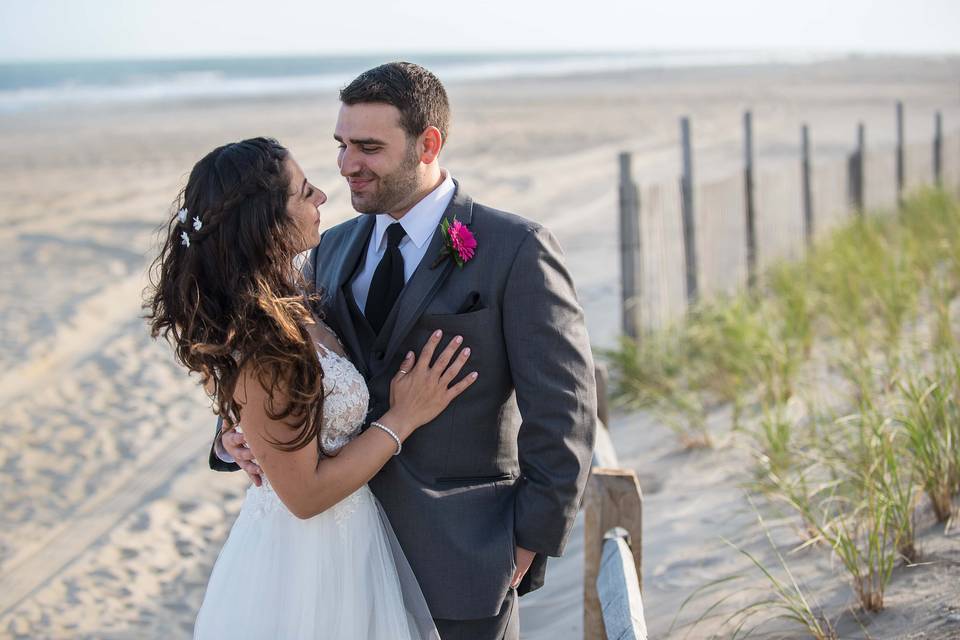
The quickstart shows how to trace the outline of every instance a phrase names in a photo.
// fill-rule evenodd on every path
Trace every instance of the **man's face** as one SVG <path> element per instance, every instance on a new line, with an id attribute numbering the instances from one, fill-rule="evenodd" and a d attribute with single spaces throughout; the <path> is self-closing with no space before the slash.
<path id="1" fill-rule="evenodd" d="M 347 179 L 353 207 L 360 213 L 403 213 L 415 203 L 420 186 L 420 160 L 416 151 L 416 140 L 409 140 L 400 123 L 400 112 L 395 106 L 379 103 L 361 103 L 352 105 L 341 105 L 334 136 L 339 144 L 338 164 L 341 174 Z"/>

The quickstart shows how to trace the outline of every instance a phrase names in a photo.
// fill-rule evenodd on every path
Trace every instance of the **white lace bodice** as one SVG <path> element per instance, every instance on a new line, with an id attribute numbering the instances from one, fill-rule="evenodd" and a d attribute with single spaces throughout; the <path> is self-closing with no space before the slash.
<path id="1" fill-rule="evenodd" d="M 369 392 L 363 376 L 347 358 L 322 345 L 318 345 L 317 351 L 324 373 L 324 385 L 325 393 L 322 420 L 322 442 L 324 451 L 334 454 L 360 432 L 368 410 Z M 269 512 L 286 509 L 272 488 L 267 477 L 263 475 L 261 488 L 251 484 L 242 512 L 253 517 L 260 517 Z M 372 495 L 366 487 L 362 488 L 332 508 L 333 515 L 339 523 L 354 511 L 361 500 Z"/>
<path id="2" fill-rule="evenodd" d="M 323 409 L 322 445 L 327 452 L 336 452 L 358 433 L 367 414 L 369 401 L 369 392 L 364 378 L 348 359 L 320 345 L 318 352 L 324 372 L 324 387 L 326 392 Z"/>

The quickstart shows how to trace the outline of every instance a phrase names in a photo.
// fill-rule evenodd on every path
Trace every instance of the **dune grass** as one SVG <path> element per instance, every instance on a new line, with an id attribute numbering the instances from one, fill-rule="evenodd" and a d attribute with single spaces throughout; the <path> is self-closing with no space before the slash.
<path id="1" fill-rule="evenodd" d="M 903 408 L 899 418 L 906 441 L 907 461 L 911 466 L 921 488 L 927 494 L 938 522 L 946 522 L 952 513 L 952 497 L 960 491 L 960 397 L 960 361 L 954 357 L 951 362 L 938 363 L 938 376 L 919 375 L 902 382 Z"/>
<path id="2" fill-rule="evenodd" d="M 734 591 L 713 600 L 696 619 L 686 625 L 686 638 L 703 621 L 713 616 L 724 616 L 722 627 L 726 629 L 724 637 L 744 638 L 754 634 L 763 626 L 775 621 L 786 622 L 817 640 L 836 640 L 838 636 L 833 624 L 797 579 L 772 537 L 770 531 L 759 510 L 747 496 L 767 543 L 777 559 L 777 567 L 768 567 L 747 549 L 731 541 L 724 539 L 726 544 L 749 560 L 751 568 L 762 575 L 764 579 L 763 595 L 752 602 L 729 613 L 719 613 L 719 607 L 738 591 Z M 749 576 L 744 572 L 712 581 L 700 587 L 681 604 L 668 633 L 676 627 L 678 618 L 686 607 L 710 596 L 712 591 L 740 584 Z"/>
<path id="3" fill-rule="evenodd" d="M 885 591 L 898 561 L 916 562 L 921 556 L 913 537 L 920 496 L 925 495 L 938 521 L 950 519 L 960 487 L 960 346 L 955 315 L 960 293 L 960 204 L 941 191 L 929 190 L 911 196 L 899 212 L 858 218 L 819 241 L 801 261 L 778 264 L 763 274 L 758 290 L 698 304 L 678 325 L 635 341 L 624 338 L 619 349 L 604 353 L 610 363 L 615 399 L 628 406 L 653 408 L 680 433 L 682 446 L 709 446 L 716 440 L 707 428 L 707 410 L 721 404 L 732 408 L 734 441 L 740 438 L 750 446 L 757 462 L 754 489 L 789 505 L 801 519 L 806 536 L 797 544 L 828 546 L 840 561 L 863 610 L 882 610 Z M 817 414 L 801 395 L 829 388 L 840 401 L 830 412 Z M 793 417 L 786 407 L 804 404 L 804 419 Z"/>

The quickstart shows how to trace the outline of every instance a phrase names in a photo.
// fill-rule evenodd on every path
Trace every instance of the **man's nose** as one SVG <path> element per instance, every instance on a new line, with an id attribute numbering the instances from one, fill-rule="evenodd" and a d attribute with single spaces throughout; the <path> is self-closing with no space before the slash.
<path id="1" fill-rule="evenodd" d="M 340 161 L 340 172 L 342 176 L 349 176 L 358 173 L 360 169 L 360 163 L 356 153 L 347 148 L 341 152 Z"/>

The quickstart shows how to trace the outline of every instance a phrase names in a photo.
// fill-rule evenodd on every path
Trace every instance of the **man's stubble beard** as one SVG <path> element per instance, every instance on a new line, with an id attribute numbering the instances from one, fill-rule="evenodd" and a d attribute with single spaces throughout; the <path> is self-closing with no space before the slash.
<path id="1" fill-rule="evenodd" d="M 359 201 L 356 195 L 351 192 L 351 202 L 355 210 L 360 213 L 373 214 L 389 213 L 403 208 L 415 195 L 419 190 L 419 180 L 417 172 L 419 160 L 415 152 L 414 145 L 410 144 L 407 148 L 407 152 L 399 167 L 387 176 L 378 176 L 379 187 L 374 200 L 367 202 Z"/>

